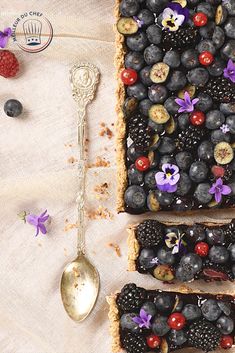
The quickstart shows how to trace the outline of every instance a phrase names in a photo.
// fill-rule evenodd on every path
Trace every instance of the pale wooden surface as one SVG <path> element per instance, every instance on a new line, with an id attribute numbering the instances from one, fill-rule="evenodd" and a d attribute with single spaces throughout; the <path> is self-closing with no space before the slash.
<path id="1" fill-rule="evenodd" d="M 17 16 L 25 11 L 38 10 L 51 20 L 56 35 L 48 49 L 38 54 L 27 54 L 11 44 L 9 49 L 14 50 L 23 68 L 20 77 L 11 81 L 0 77 L 1 90 L 0 97 L 0 154 L 1 158 L 0 179 L 0 212 L 1 229 L 0 246 L 1 250 L 0 261 L 0 353 L 110 353 L 110 339 L 108 335 L 107 307 L 105 296 L 121 287 L 127 281 L 134 281 L 147 287 L 160 287 L 159 283 L 149 277 L 127 272 L 127 253 L 125 228 L 129 222 L 135 223 L 143 217 L 137 217 L 125 215 L 115 215 L 115 162 L 114 139 L 99 136 L 100 122 L 104 121 L 113 130 L 112 124 L 115 120 L 115 86 L 113 60 L 114 54 L 114 36 L 112 31 L 113 17 L 113 0 L 71 0 L 67 1 L 57 0 L 16 0 L 8 1 L 4 0 L 0 3 L 1 19 L 1 28 L 11 25 Z M 101 81 L 98 92 L 97 98 L 89 110 L 88 128 L 89 146 L 89 162 L 93 162 L 98 155 L 104 157 L 112 163 L 110 168 L 91 168 L 87 181 L 87 207 L 89 211 L 101 205 L 108 208 L 115 216 L 112 220 L 89 221 L 87 239 L 89 253 L 100 272 L 102 286 L 98 303 L 93 313 L 83 324 L 77 325 L 67 317 L 61 303 L 59 288 L 60 277 L 64 267 L 75 255 L 76 247 L 76 229 L 64 232 L 66 218 L 71 223 L 76 223 L 76 165 L 69 164 L 67 160 L 72 156 L 76 157 L 76 147 L 64 147 L 66 143 L 76 144 L 76 106 L 72 99 L 68 75 L 69 68 L 77 61 L 91 61 L 98 66 L 101 72 Z M 17 213 L 23 209 L 38 212 L 47 208 L 52 217 L 49 234 L 45 237 L 33 238 L 34 231 L 30 226 L 26 226 L 17 219 Z M 2 108 L 5 101 L 10 98 L 18 98 L 23 104 L 26 112 L 23 119 L 10 119 L 5 117 Z M 110 196 L 106 202 L 96 200 L 93 190 L 95 185 L 108 181 Z M 106 245 L 111 242 L 119 244 L 122 255 L 120 259 L 111 248 Z M 170 216 L 158 215 L 158 219 L 169 219 Z M 218 290 L 223 290 L 225 285 L 217 285 Z M 205 290 L 214 288 L 205 285 Z M 225 211 L 224 217 L 230 217 Z"/>

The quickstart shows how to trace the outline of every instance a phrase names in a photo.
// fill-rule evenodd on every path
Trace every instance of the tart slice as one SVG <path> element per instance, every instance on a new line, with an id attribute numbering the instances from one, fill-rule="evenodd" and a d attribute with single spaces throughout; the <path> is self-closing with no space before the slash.
<path id="1" fill-rule="evenodd" d="M 106 298 L 110 306 L 109 316 L 111 324 L 111 331 L 113 342 L 112 347 L 114 352 L 118 352 L 124 350 L 128 353 L 145 353 L 149 352 L 170 353 L 182 348 L 196 348 L 206 352 L 214 351 L 218 348 L 227 349 L 234 347 L 234 338 L 235 332 L 234 328 L 235 314 L 235 298 L 230 295 L 217 294 L 215 295 L 199 292 L 188 292 L 184 290 L 180 292 L 167 292 L 159 290 L 145 290 L 132 283 L 124 286 L 120 293 Z"/>
<path id="2" fill-rule="evenodd" d="M 235 281 L 235 219 L 228 224 L 196 224 L 189 226 L 178 224 L 165 224 L 161 223 L 156 220 L 146 220 L 139 224 L 128 227 L 128 267 L 129 271 L 137 271 L 143 274 L 150 274 L 155 278 L 161 281 L 166 282 L 180 281 L 181 282 L 190 282 L 194 280 L 217 281 Z"/>
<path id="3" fill-rule="evenodd" d="M 235 204 L 235 68 L 235 19 L 234 0 L 199 1 L 195 0 L 116 0 L 116 45 L 117 49 L 116 62 L 118 84 L 117 97 L 117 133 L 118 194 L 117 207 L 119 212 L 142 213 L 149 211 L 156 212 L 160 210 L 173 211 L 186 211 L 217 208 L 232 208 Z"/>

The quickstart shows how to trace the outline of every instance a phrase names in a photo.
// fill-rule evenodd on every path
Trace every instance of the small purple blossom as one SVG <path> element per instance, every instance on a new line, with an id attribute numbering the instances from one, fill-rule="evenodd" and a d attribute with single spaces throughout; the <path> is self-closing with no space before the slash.
<path id="1" fill-rule="evenodd" d="M 220 128 L 221 131 L 225 134 L 230 131 L 230 129 L 228 125 L 227 124 L 223 124 Z"/>
<path id="2" fill-rule="evenodd" d="M 175 2 L 176 3 L 170 3 L 167 8 L 165 8 L 162 14 L 162 18 L 163 18 L 162 22 L 162 26 L 170 31 L 177 31 L 179 27 L 189 19 L 189 11 L 187 8 L 183 8 L 180 4 Z"/>
<path id="3" fill-rule="evenodd" d="M 159 190 L 171 193 L 175 192 L 177 189 L 177 184 L 180 178 L 179 170 L 178 166 L 171 164 L 165 163 L 167 164 L 163 164 L 162 168 L 162 172 L 160 172 L 156 173 L 155 178 L 157 186 Z"/>
<path id="4" fill-rule="evenodd" d="M 159 264 L 159 259 L 157 257 L 153 258 L 150 262 L 150 263 L 155 265 Z"/>
<path id="5" fill-rule="evenodd" d="M 222 197 L 222 195 L 228 195 L 230 194 L 232 190 L 231 189 L 228 185 L 224 185 L 223 182 L 224 181 L 220 178 L 219 177 L 209 190 L 209 193 L 215 195 L 215 200 L 218 204 L 221 201 Z"/>
<path id="6" fill-rule="evenodd" d="M 7 45 L 9 39 L 12 33 L 12 29 L 10 27 L 3 29 L 3 33 L 1 30 L 0 33 L 0 46 L 1 48 L 5 48 Z"/>
<path id="7" fill-rule="evenodd" d="M 224 70 L 223 73 L 224 71 L 224 77 L 230 79 L 234 84 L 235 82 L 235 65 L 231 59 L 230 59 L 227 64 L 227 66 Z"/>
<path id="8" fill-rule="evenodd" d="M 151 327 L 151 323 L 152 315 L 149 314 L 143 309 L 140 310 L 140 315 L 133 318 L 132 319 L 140 328 L 144 328 L 142 327 L 149 329 Z"/>
<path id="9" fill-rule="evenodd" d="M 137 16 L 133 16 L 133 18 L 137 23 L 139 28 L 142 28 L 143 24 L 144 26 L 144 21 L 139 19 Z"/>
<path id="10" fill-rule="evenodd" d="M 194 111 L 194 106 L 199 100 L 200 99 L 196 98 L 192 100 L 191 99 L 189 94 L 186 90 L 184 94 L 184 99 L 180 99 L 180 98 L 175 99 L 175 101 L 180 107 L 178 111 L 179 113 L 184 112 L 190 112 Z"/>
<path id="11" fill-rule="evenodd" d="M 28 223 L 32 225 L 36 228 L 36 233 L 35 235 L 36 237 L 39 233 L 40 231 L 42 234 L 46 234 L 47 232 L 47 230 L 44 224 L 47 220 L 48 220 L 49 216 L 47 213 L 47 211 L 46 209 L 43 213 L 38 216 L 36 215 L 30 214 L 25 217 L 27 223 Z"/>
<path id="12" fill-rule="evenodd" d="M 172 254 L 175 254 L 180 252 L 185 249 L 186 245 L 187 245 L 185 241 L 183 240 L 184 232 L 183 234 L 172 232 L 170 232 L 166 234 L 165 238 L 165 242 L 168 248 L 172 248 Z"/>

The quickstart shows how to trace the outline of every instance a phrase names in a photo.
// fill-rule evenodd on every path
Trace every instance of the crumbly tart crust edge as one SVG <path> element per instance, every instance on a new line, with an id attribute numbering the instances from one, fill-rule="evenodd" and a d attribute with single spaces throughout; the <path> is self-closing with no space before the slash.
<path id="1" fill-rule="evenodd" d="M 116 74 L 115 76 L 117 81 L 116 98 L 116 111 L 117 115 L 116 128 L 116 152 L 117 174 L 117 199 L 116 204 L 117 212 L 125 212 L 124 194 L 128 183 L 127 177 L 126 158 L 126 144 L 125 140 L 126 134 L 126 126 L 125 117 L 122 110 L 122 107 L 125 100 L 125 88 L 120 78 L 120 73 L 125 67 L 124 63 L 125 55 L 124 40 L 124 36 L 118 32 L 115 23 L 114 30 L 116 35 L 115 38 L 116 52 L 114 62 L 116 70 Z M 121 0 L 116 0 L 114 14 L 116 23 L 120 17 L 119 7 Z"/>
<path id="2" fill-rule="evenodd" d="M 128 236 L 127 235 L 128 255 L 128 262 L 127 267 L 128 265 L 128 271 L 133 272 L 137 270 L 136 267 L 136 261 L 139 255 L 140 250 L 140 246 L 137 239 L 136 235 L 136 231 L 138 226 L 140 223 L 136 224 L 132 224 L 128 226 L 127 230 Z M 209 222 L 205 223 L 199 223 L 209 227 L 215 226 L 219 226 L 217 227 L 230 223 L 228 222 L 220 223 L 214 222 Z M 167 226 L 179 225 L 183 224 L 182 221 L 180 222 L 160 222 L 163 224 Z"/>

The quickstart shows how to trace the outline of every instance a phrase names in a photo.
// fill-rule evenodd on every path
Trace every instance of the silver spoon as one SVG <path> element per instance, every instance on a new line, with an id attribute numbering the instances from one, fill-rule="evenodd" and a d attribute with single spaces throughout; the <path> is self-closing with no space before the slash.
<path id="1" fill-rule="evenodd" d="M 85 256 L 85 238 L 84 215 L 85 183 L 85 177 L 86 173 L 84 143 L 85 145 L 85 123 L 86 107 L 93 100 L 100 76 L 98 69 L 94 65 L 87 63 L 79 63 L 72 68 L 70 72 L 70 79 L 72 87 L 72 91 L 73 97 L 77 103 L 78 113 L 78 138 L 80 163 L 79 166 L 79 188 L 77 200 L 78 206 L 78 245 L 77 249 L 78 253 L 77 258 L 66 266 L 62 275 L 61 282 L 61 295 L 63 304 L 66 311 L 70 318 L 77 322 L 84 320 L 92 310 L 98 297 L 99 287 L 99 275 L 97 270 Z"/>

